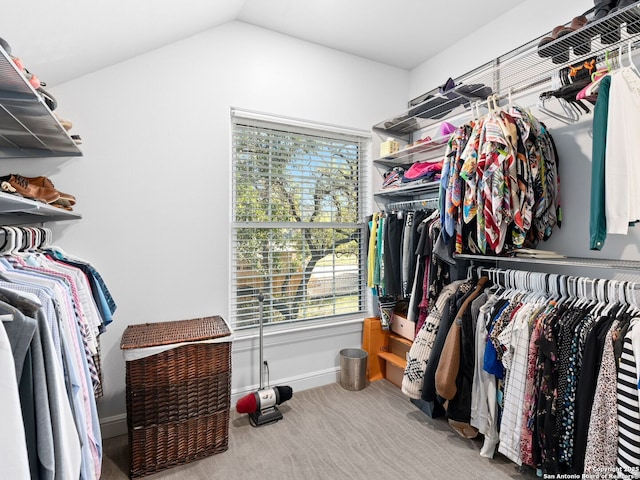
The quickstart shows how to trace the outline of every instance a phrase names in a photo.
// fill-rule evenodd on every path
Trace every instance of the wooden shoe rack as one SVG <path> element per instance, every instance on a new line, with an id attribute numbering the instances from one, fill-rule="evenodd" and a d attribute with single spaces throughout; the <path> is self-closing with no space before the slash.
<path id="1" fill-rule="evenodd" d="M 382 329 L 379 317 L 365 318 L 363 340 L 363 349 L 367 351 L 369 360 L 367 377 L 369 381 L 376 381 L 384 378 L 401 388 L 402 380 L 407 362 L 407 354 L 412 345 L 412 341 L 392 331 Z"/>

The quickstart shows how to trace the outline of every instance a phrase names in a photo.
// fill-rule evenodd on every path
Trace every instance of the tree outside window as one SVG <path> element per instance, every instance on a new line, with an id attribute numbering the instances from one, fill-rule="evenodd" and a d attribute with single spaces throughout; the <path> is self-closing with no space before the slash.
<path id="1" fill-rule="evenodd" d="M 233 116 L 233 277 L 232 314 L 234 326 L 240 328 L 256 325 L 258 318 L 257 293 L 264 294 L 264 319 L 266 323 L 292 322 L 359 313 L 364 310 L 364 284 L 362 276 L 365 232 L 362 217 L 362 192 L 363 158 L 368 139 L 360 136 L 339 134 L 333 132 L 267 122 Z"/>

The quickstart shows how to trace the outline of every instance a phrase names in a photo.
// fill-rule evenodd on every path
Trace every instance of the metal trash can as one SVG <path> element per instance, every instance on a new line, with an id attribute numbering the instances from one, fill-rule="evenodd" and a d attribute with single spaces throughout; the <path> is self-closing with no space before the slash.
<path id="1" fill-rule="evenodd" d="M 366 373 L 368 353 L 364 350 L 355 348 L 348 348 L 340 350 L 340 365 L 341 369 L 340 376 L 340 384 L 345 389 L 355 391 L 365 389 L 367 377 Z"/>

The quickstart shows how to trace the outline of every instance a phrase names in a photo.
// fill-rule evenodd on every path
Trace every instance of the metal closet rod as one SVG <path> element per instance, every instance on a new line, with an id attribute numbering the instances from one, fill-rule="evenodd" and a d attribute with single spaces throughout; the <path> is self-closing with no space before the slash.
<path id="1" fill-rule="evenodd" d="M 415 200 L 395 202 L 389 203 L 386 207 L 386 211 L 397 210 L 401 210 L 411 208 L 418 206 L 418 207 L 427 208 L 431 207 L 433 208 L 437 208 L 439 199 L 437 198 L 428 198 L 430 199 Z"/>
<path id="2" fill-rule="evenodd" d="M 455 258 L 463 260 L 468 260 L 473 266 L 477 263 L 482 264 L 492 263 L 497 269 L 499 263 L 516 263 L 545 265 L 578 267 L 602 269 L 623 270 L 640 270 L 640 262 L 631 260 L 621 260 L 575 257 L 549 257 L 545 258 L 506 256 L 487 256 L 471 254 L 456 254 Z"/>
<path id="3" fill-rule="evenodd" d="M 533 292 L 540 291 L 548 293 L 559 294 L 563 297 L 576 297 L 608 304 L 620 303 L 637 308 L 640 306 L 636 297 L 636 293 L 640 284 L 635 281 L 597 278 L 551 273 L 535 272 L 507 269 L 478 267 L 477 276 L 484 274 L 494 283 L 506 288 L 514 288 Z M 467 272 L 468 277 L 473 276 L 473 270 L 471 267 Z"/>

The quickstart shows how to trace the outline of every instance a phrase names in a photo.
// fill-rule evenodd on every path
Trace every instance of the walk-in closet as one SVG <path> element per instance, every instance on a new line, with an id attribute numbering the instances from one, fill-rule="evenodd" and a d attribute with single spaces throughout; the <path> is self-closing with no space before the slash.
<path id="1" fill-rule="evenodd" d="M 612 12 L 617 21 L 601 20 L 597 4 L 589 21 L 572 21 L 586 26 L 531 41 L 412 100 L 408 111 L 374 125 L 380 145 L 380 158 L 374 161 L 382 178 L 374 195 L 379 211 L 371 215 L 368 284 L 378 301 L 385 353 L 378 355 L 384 377 L 397 384 L 414 405 L 431 418 L 443 417 L 460 437 L 483 442 L 478 455 L 489 459 L 500 453 L 519 467 L 520 472 L 555 478 L 635 478 L 640 467 L 636 364 L 638 356 L 633 347 L 638 290 L 635 179 L 633 92 L 638 78 L 635 14 L 629 4 Z M 411 340 L 409 349 L 394 347 L 398 336 Z"/>

